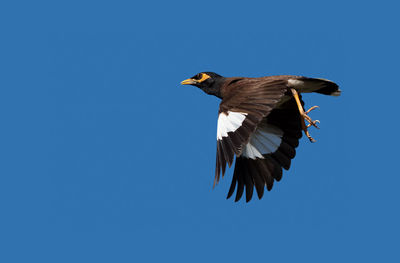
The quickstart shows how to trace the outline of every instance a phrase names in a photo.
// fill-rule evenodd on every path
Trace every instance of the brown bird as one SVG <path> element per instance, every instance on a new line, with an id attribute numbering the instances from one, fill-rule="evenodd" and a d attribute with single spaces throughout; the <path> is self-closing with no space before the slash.
<path id="1" fill-rule="evenodd" d="M 269 192 L 275 180 L 280 181 L 282 177 L 282 168 L 288 170 L 296 153 L 295 149 L 298 145 L 303 130 L 311 142 L 315 141 L 308 132 L 308 128 L 312 126 L 317 127 L 318 120 L 312 120 L 307 114 L 319 106 L 314 106 L 305 111 L 300 93 L 306 93 L 315 92 L 327 95 L 339 96 L 341 92 L 337 84 L 325 79 L 311 78 L 286 75 L 255 78 L 239 77 L 224 77 L 212 72 L 203 72 L 181 82 L 184 85 L 194 85 L 201 89 L 208 94 L 216 96 L 222 100 L 219 107 L 217 133 L 217 146 L 216 165 L 214 185 L 219 182 L 220 177 L 225 175 L 226 163 L 230 168 L 236 154 L 236 162 L 231 185 L 227 197 L 231 197 L 237 187 L 235 202 L 241 198 L 246 187 L 246 202 L 251 201 L 254 186 L 260 200 L 263 196 L 265 185 Z"/>

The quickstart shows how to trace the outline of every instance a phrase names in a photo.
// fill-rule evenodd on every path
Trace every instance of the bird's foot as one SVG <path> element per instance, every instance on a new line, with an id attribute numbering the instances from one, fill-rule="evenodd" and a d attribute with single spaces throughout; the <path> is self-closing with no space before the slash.
<path id="1" fill-rule="evenodd" d="M 306 111 L 305 112 L 303 107 L 298 94 L 296 90 L 292 88 L 291 87 L 291 91 L 295 100 L 297 104 L 300 116 L 302 129 L 308 138 L 311 142 L 315 142 L 315 141 L 311 136 L 308 131 L 308 128 L 312 126 L 318 128 L 317 123 L 319 123 L 319 120 L 317 120 L 313 121 L 307 114 L 311 112 L 313 110 L 320 107 L 316 106 L 314 106 L 309 109 L 309 110 Z M 306 120 L 309 124 L 307 126 L 305 123 Z"/>
<path id="2" fill-rule="evenodd" d="M 318 129 L 320 128 L 316 124 L 321 122 L 319 120 L 315 120 L 315 121 L 311 119 L 312 118 L 308 116 L 308 113 L 312 112 L 311 111 L 319 108 L 319 106 L 314 106 L 312 107 L 306 111 L 302 113 L 302 115 L 303 119 L 307 121 L 309 124 L 307 126 L 308 129 L 309 127 L 313 126 Z"/>
<path id="3" fill-rule="evenodd" d="M 318 125 L 316 124 L 321 122 L 319 120 L 315 120 L 315 121 L 311 119 L 312 118 L 308 116 L 308 112 L 309 113 L 313 110 L 319 108 L 319 106 L 314 106 L 312 107 L 306 111 L 301 112 L 301 115 L 303 119 L 309 123 L 307 126 L 305 125 L 304 121 L 302 122 L 303 130 L 306 135 L 311 142 L 315 142 L 316 140 L 312 138 L 308 131 L 308 128 L 312 126 L 313 126 L 319 129 Z"/>

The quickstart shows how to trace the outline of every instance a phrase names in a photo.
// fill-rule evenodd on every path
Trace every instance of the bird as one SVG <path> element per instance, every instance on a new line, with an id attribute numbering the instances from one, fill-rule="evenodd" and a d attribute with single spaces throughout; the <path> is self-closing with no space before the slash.
<path id="1" fill-rule="evenodd" d="M 265 188 L 270 192 L 275 181 L 280 181 L 282 177 L 282 169 L 289 170 L 292 160 L 296 154 L 296 150 L 303 132 L 311 142 L 316 142 L 307 129 L 311 127 L 318 127 L 319 120 L 313 120 L 308 114 L 320 106 L 314 106 L 305 111 L 301 94 L 314 92 L 326 95 L 338 96 L 342 93 L 337 84 L 327 79 L 288 75 L 279 75 L 254 78 L 246 77 L 225 77 L 213 72 L 201 72 L 188 79 L 183 80 L 180 84 L 196 86 L 206 93 L 218 97 L 221 101 L 219 106 L 217 126 L 217 138 L 216 163 L 214 183 L 214 187 L 224 175 L 226 170 L 226 165 L 231 167 L 236 157 L 232 180 L 227 196 L 228 200 L 236 192 L 234 201 L 238 202 L 242 197 L 245 189 L 246 203 L 252 199 L 254 187 L 259 199 L 263 198 Z"/>

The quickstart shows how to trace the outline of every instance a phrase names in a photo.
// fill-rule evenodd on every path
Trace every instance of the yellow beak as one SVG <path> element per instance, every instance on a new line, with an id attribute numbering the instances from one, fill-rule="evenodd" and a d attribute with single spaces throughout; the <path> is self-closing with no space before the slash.
<path id="1" fill-rule="evenodd" d="M 192 79 L 187 79 L 181 82 L 182 85 L 192 85 L 197 83 L 198 82 Z"/>

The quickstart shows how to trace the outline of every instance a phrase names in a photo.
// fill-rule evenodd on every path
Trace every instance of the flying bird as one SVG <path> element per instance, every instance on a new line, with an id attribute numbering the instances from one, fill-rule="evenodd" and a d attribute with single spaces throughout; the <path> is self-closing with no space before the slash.
<path id="1" fill-rule="evenodd" d="M 219 106 L 217 130 L 217 148 L 214 186 L 225 173 L 227 163 L 230 168 L 236 155 L 236 161 L 231 185 L 227 197 L 230 198 L 236 190 L 235 202 L 239 201 L 246 188 L 246 202 L 251 200 L 255 187 L 259 200 L 263 196 L 265 187 L 271 191 L 274 181 L 280 181 L 282 177 L 282 168 L 286 170 L 290 168 L 291 161 L 295 156 L 297 147 L 303 131 L 311 142 L 315 141 L 309 133 L 308 128 L 312 126 L 318 128 L 319 121 L 311 119 L 308 114 L 319 106 L 314 106 L 307 110 L 304 109 L 301 94 L 314 92 L 334 96 L 339 96 L 341 92 L 337 84 L 325 79 L 286 75 L 262 77 L 258 78 L 236 77 L 224 77 L 213 72 L 201 72 L 192 77 L 181 82 L 182 85 L 194 85 L 210 95 L 214 95 L 222 100 Z"/>

